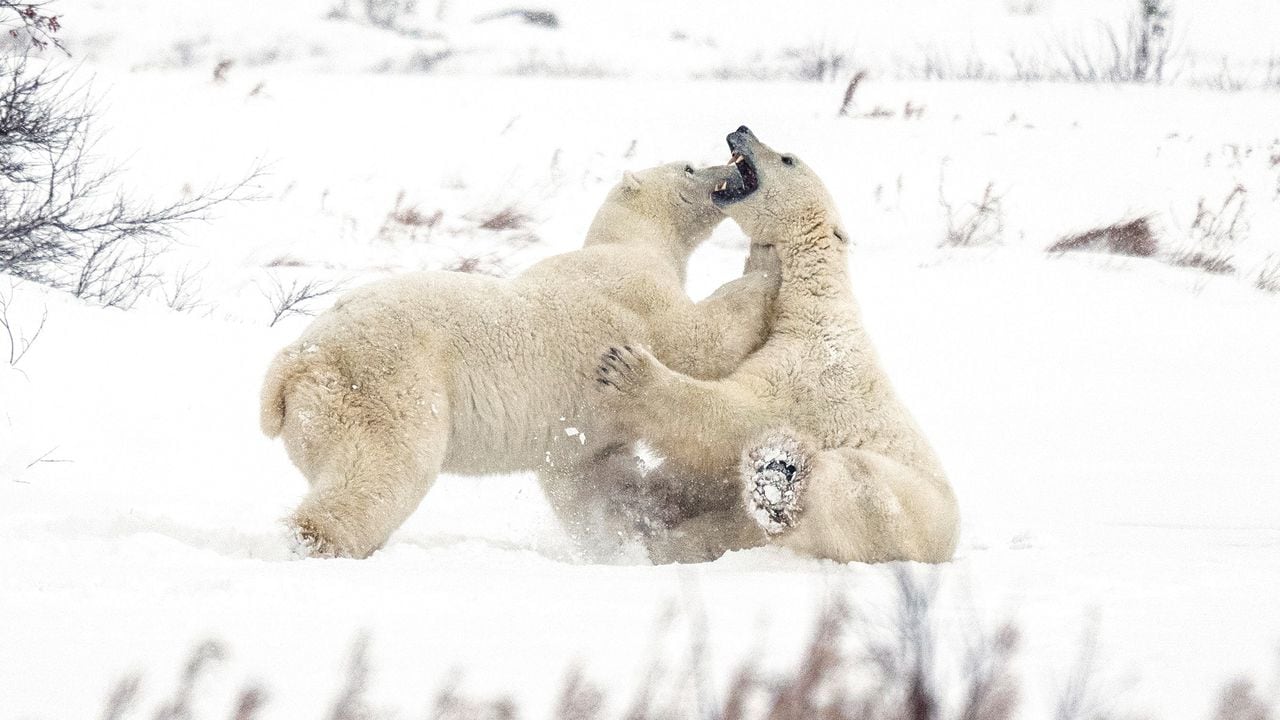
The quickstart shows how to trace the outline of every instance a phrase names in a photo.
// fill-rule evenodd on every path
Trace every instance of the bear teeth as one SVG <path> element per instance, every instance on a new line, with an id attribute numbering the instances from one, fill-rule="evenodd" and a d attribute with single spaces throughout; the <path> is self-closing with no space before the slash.
<path id="1" fill-rule="evenodd" d="M 723 181 L 717 186 L 716 191 L 724 191 L 727 187 L 727 181 Z"/>

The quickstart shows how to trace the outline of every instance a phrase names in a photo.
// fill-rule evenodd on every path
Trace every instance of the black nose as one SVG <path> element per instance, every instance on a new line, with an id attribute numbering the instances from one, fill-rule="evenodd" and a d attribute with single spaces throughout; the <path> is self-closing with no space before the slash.
<path id="1" fill-rule="evenodd" d="M 726 140 L 731 149 L 737 152 L 744 152 L 748 139 L 754 140 L 754 136 L 750 130 L 745 125 L 738 128 L 738 129 L 727 136 Z"/>

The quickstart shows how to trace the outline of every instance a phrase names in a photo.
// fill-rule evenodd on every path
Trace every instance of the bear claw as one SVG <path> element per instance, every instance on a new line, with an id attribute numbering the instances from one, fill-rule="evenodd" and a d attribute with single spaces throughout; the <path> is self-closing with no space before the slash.
<path id="1" fill-rule="evenodd" d="M 648 380 L 648 361 L 642 351 L 625 344 L 622 348 L 610 347 L 600 356 L 600 363 L 596 369 L 597 383 L 601 386 L 624 392 L 643 386 Z"/>

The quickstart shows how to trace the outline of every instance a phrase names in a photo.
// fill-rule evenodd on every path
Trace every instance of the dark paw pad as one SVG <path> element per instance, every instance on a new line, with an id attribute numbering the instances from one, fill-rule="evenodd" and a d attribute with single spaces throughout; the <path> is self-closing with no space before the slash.
<path id="1" fill-rule="evenodd" d="M 784 476 L 786 481 L 790 482 L 794 476 L 797 468 L 792 464 L 779 459 L 775 459 L 766 464 L 763 470 L 766 472 L 778 473 Z"/>
<path id="2" fill-rule="evenodd" d="M 804 475 L 794 455 L 776 448 L 766 448 L 756 454 L 757 459 L 748 469 L 747 488 L 748 508 L 758 523 L 771 535 L 783 532 L 796 524 L 801 509 L 801 497 L 803 493 Z"/>

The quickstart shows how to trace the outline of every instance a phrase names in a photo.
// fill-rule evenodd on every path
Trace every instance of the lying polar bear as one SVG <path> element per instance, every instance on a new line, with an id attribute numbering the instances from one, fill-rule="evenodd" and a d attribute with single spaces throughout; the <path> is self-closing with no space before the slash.
<path id="1" fill-rule="evenodd" d="M 754 246 L 772 246 L 778 255 L 782 278 L 768 340 L 731 375 L 721 380 L 698 379 L 668 367 L 637 343 L 608 351 L 598 369 L 598 380 L 622 433 L 643 441 L 686 474 L 686 481 L 723 484 L 727 478 L 738 478 L 738 503 L 685 522 L 668 536 L 666 546 L 655 551 L 655 560 L 691 561 L 715 558 L 726 550 L 770 542 L 814 556 L 843 561 L 913 560 L 939 563 L 953 557 L 959 516 L 954 495 L 928 442 L 895 395 L 863 328 L 848 278 L 848 242 L 832 200 L 818 177 L 794 156 L 774 152 L 743 127 L 727 138 L 743 182 L 713 195 L 717 204 L 747 232 Z"/>
<path id="2" fill-rule="evenodd" d="M 778 277 L 750 271 L 696 304 L 683 291 L 688 257 L 725 217 L 710 200 L 712 191 L 742 180 L 727 166 L 697 170 L 682 162 L 625 175 L 598 211 L 582 249 L 545 259 L 510 281 L 450 272 L 420 272 L 376 283 L 346 295 L 276 356 L 267 373 L 262 392 L 261 427 L 269 437 L 282 436 L 290 457 L 312 486 L 290 521 L 307 550 L 316 555 L 364 557 L 380 547 L 417 506 L 439 473 L 486 474 L 534 470 L 569 534 L 589 548 L 603 538 L 615 543 L 635 522 L 616 495 L 618 487 L 635 487 L 625 476 L 632 463 L 613 456 L 625 443 L 600 432 L 594 410 L 593 371 L 600 347 L 632 337 L 646 343 L 666 362 L 693 377 L 714 378 L 727 374 L 762 342 Z"/>

